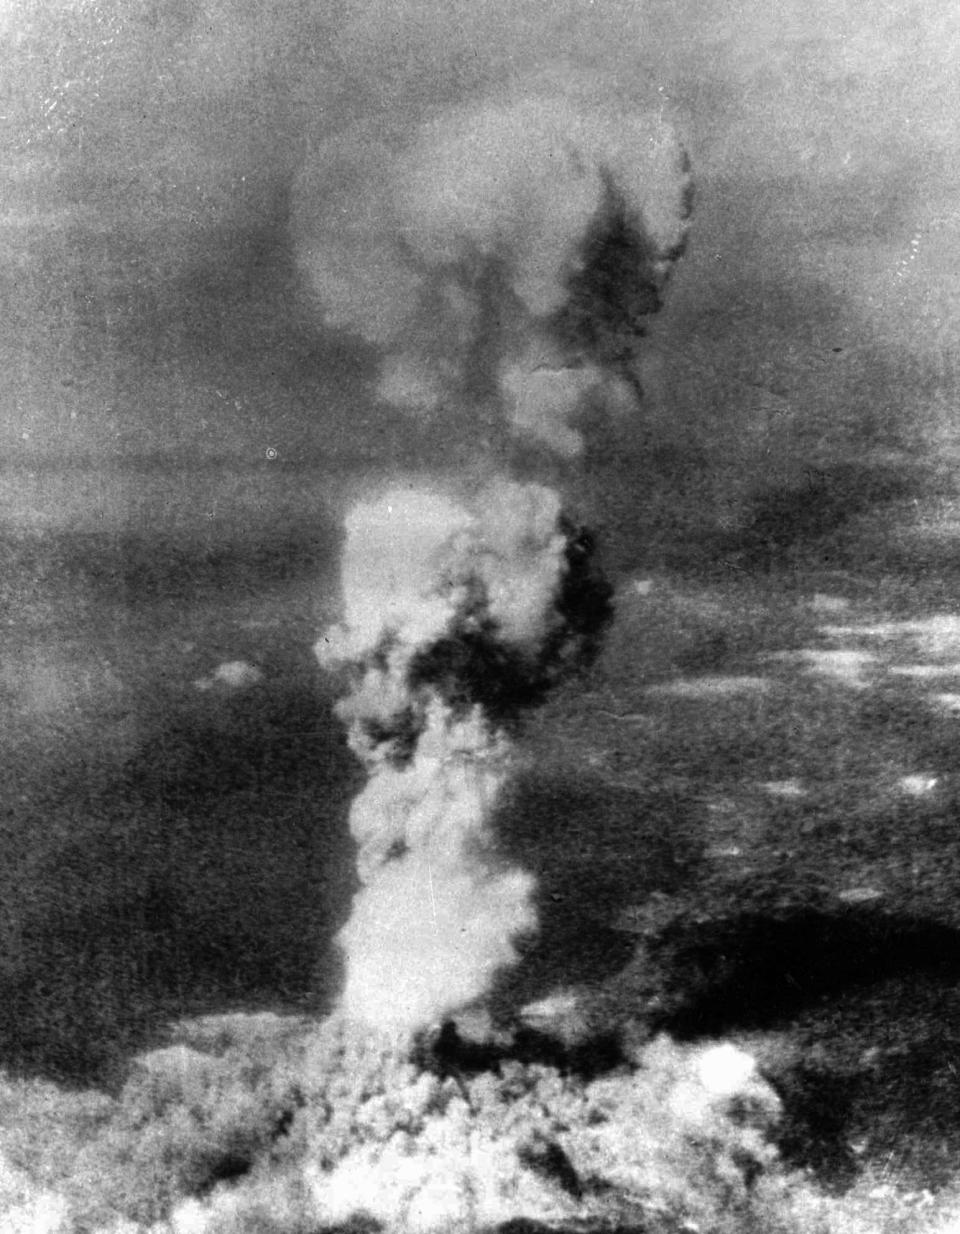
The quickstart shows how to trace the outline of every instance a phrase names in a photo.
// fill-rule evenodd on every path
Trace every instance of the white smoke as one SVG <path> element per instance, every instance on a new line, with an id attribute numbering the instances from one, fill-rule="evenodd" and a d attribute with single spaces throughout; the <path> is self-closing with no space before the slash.
<path id="1" fill-rule="evenodd" d="M 525 1228 L 599 1230 L 634 1229 L 807 1229 L 765 1220 L 773 1215 L 755 1184 L 769 1174 L 777 1197 L 777 1153 L 767 1137 L 781 1115 L 781 1103 L 748 1055 L 730 1046 L 681 1047 L 659 1038 L 637 1056 L 632 1073 L 586 1080 L 540 1064 L 505 1063 L 500 1073 L 443 1077 L 344 1031 L 344 1024 L 330 1021 L 312 1042 L 304 1085 L 307 1102 L 296 1122 L 296 1155 L 286 1169 L 273 1166 L 177 1206 L 161 1234 L 241 1234 L 270 1229 L 280 1234 L 370 1227 L 406 1234 Z"/>
<path id="2" fill-rule="evenodd" d="M 366 765 L 370 779 L 351 808 L 350 830 L 358 846 L 358 873 L 363 885 L 340 937 L 347 969 L 341 1008 L 350 1019 L 408 1035 L 483 995 L 498 970 L 516 961 L 514 939 L 536 930 L 532 878 L 497 857 L 490 827 L 498 799 L 515 766 L 514 748 L 493 706 L 482 701 L 492 681 L 477 679 L 482 670 L 500 671 L 481 659 L 488 650 L 507 655 L 507 672 L 535 671 L 542 649 L 562 619 L 555 608 L 568 570 L 567 537 L 561 530 L 559 500 L 549 488 L 501 481 L 465 505 L 434 493 L 397 489 L 350 511 L 343 562 L 344 622 L 317 644 L 322 664 L 351 666 L 354 687 L 337 709 L 349 726 L 350 746 Z"/>
<path id="3" fill-rule="evenodd" d="M 387 124 L 363 125 L 320 144 L 301 177 L 295 199 L 295 231 L 299 260 L 325 323 L 357 334 L 381 350 L 379 397 L 413 413 L 478 413 L 507 436 L 518 434 L 566 457 L 578 455 L 584 443 L 574 420 L 592 404 L 618 411 L 637 403 L 628 354 L 647 314 L 659 308 L 659 296 L 683 245 L 689 210 L 689 182 L 682 150 L 662 116 L 624 114 L 598 104 L 549 92 L 449 108 L 427 117 L 411 132 L 391 133 Z"/>

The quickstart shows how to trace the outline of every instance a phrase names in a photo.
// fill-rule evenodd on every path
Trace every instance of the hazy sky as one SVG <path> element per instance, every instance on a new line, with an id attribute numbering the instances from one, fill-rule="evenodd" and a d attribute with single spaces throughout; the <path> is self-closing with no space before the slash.
<path id="1" fill-rule="evenodd" d="M 272 450 L 289 462 L 337 454 L 370 462 L 396 452 L 399 429 L 372 404 L 364 351 L 326 334 L 294 291 L 285 227 L 291 181 L 331 137 L 357 126 L 411 128 L 434 109 L 467 99 L 573 83 L 610 107 L 661 109 L 673 119 L 691 153 L 698 191 L 692 241 L 647 351 L 648 417 L 666 437 L 699 434 L 749 474 L 767 457 L 788 472 L 798 456 L 831 456 L 870 436 L 871 449 L 911 436 L 943 444 L 952 436 L 960 252 L 960 8 L 946 0 L 536 0 L 358 0 L 267 4 L 254 0 L 0 0 L 0 297 L 0 355 L 6 376 L 0 396 L 0 440 L 7 463 L 74 462 L 93 466 L 148 456 L 254 463 Z"/>

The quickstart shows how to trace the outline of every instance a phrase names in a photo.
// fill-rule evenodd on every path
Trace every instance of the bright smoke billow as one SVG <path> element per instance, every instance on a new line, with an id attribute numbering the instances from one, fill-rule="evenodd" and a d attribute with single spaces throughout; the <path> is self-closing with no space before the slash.
<path id="1" fill-rule="evenodd" d="M 470 501 L 397 488 L 350 511 L 343 571 L 345 625 L 326 634 L 318 649 L 323 664 L 354 666 L 355 687 L 337 710 L 349 727 L 351 749 L 367 766 L 370 780 L 353 805 L 350 818 L 362 887 L 341 937 L 347 968 L 342 1010 L 352 1020 L 409 1036 L 487 993 L 495 973 L 515 960 L 513 939 L 536 930 L 532 877 L 498 860 L 491 832 L 492 813 L 515 762 L 508 728 L 517 707 L 533 701 L 566 661 L 583 661 L 609 613 L 608 587 L 591 573 L 587 541 L 562 520 L 558 495 L 543 486 L 501 481 L 477 492 Z"/>

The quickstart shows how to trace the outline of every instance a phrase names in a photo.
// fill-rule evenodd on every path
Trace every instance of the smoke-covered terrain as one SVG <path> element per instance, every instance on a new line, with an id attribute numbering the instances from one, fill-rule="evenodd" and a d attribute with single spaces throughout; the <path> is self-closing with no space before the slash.
<path id="1" fill-rule="evenodd" d="M 0 1225 L 22 1234 L 315 1234 L 318 1229 L 619 1228 L 654 1230 L 951 1230 L 956 1219 L 957 758 L 956 175 L 960 159 L 960 14 L 914 0 L 794 3 L 404 3 L 220 0 L 0 0 L 0 597 L 0 761 L 4 808 L 0 918 Z"/>

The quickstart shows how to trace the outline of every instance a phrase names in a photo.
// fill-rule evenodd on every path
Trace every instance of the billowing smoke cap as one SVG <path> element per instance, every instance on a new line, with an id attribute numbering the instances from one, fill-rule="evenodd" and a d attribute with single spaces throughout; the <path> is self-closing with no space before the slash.
<path id="1" fill-rule="evenodd" d="M 657 114 L 632 115 L 554 94 L 449 108 L 402 135 L 362 126 L 317 148 L 296 187 L 293 224 L 299 263 L 325 325 L 350 331 L 382 349 L 379 397 L 397 406 L 421 412 L 495 408 L 508 434 L 535 438 L 559 454 L 576 455 L 583 443 L 568 422 L 592 399 L 622 408 L 636 398 L 622 370 L 632 342 L 643 332 L 643 317 L 659 309 L 662 290 L 685 242 L 691 202 L 688 162 L 669 125 Z"/>
<path id="2" fill-rule="evenodd" d="M 612 613 L 611 588 L 596 562 L 592 537 L 562 514 L 558 495 L 544 486 L 501 480 L 481 490 L 471 501 L 457 502 L 442 494 L 398 487 L 371 501 L 358 503 L 349 514 L 342 569 L 344 612 L 343 624 L 327 630 L 315 649 L 324 667 L 352 666 L 356 679 L 352 693 L 337 708 L 343 720 L 360 722 L 375 742 L 409 737 L 411 706 L 418 714 L 423 698 L 438 698 L 463 713 L 478 704 L 498 723 L 510 718 L 515 709 L 536 702 L 547 688 L 571 669 L 590 662 Z"/>
<path id="3" fill-rule="evenodd" d="M 598 209 L 602 188 L 598 162 L 585 151 L 591 140 L 578 113 L 562 100 L 531 99 L 504 106 L 494 106 L 449 113 L 423 127 L 411 149 L 400 160 L 396 199 L 403 238 L 432 268 L 470 260 L 471 256 L 504 261 L 507 284 L 528 312 L 538 317 L 556 310 L 565 299 L 564 274 L 574 260 L 576 242 Z"/>

